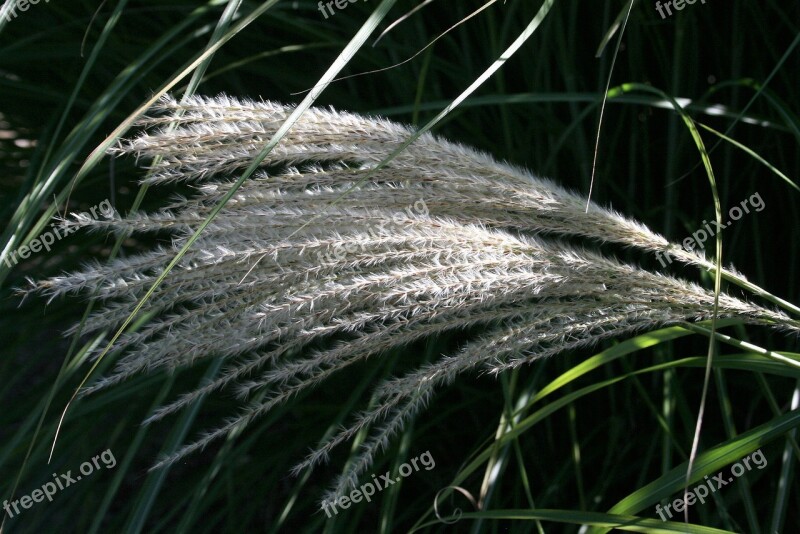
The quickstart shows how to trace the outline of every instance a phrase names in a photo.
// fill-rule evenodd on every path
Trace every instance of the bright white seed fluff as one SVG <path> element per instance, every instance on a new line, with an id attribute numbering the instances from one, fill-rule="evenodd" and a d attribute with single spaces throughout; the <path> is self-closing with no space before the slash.
<path id="1" fill-rule="evenodd" d="M 682 263 L 711 267 L 704 258 L 681 249 L 637 222 L 591 203 L 586 214 L 586 199 L 472 149 L 426 134 L 365 181 L 368 172 L 413 133 L 409 128 L 386 120 L 311 108 L 263 162 L 263 170 L 245 182 L 151 298 L 146 308 L 159 312 L 143 329 L 121 336 L 115 348 L 124 350 L 113 371 L 86 389 L 85 393 L 108 387 L 137 373 L 186 366 L 221 355 L 229 362 L 214 381 L 165 405 L 147 420 L 158 420 L 217 390 L 235 388 L 244 398 L 266 387 L 268 392 L 259 403 L 247 403 L 235 417 L 160 463 L 171 462 L 248 423 L 305 388 L 354 363 L 438 333 L 479 325 L 486 331 L 456 353 L 444 356 L 411 373 L 376 386 L 377 402 L 295 468 L 301 469 L 324 460 L 331 449 L 367 426 L 373 428 L 358 457 L 335 484 L 329 497 L 344 494 L 370 467 L 375 454 L 427 402 L 436 388 L 449 383 L 461 372 L 476 369 L 498 371 L 606 339 L 711 316 L 714 295 L 697 285 L 632 266 L 556 240 L 560 236 L 624 245 L 647 252 L 666 251 Z M 167 232 L 173 235 L 172 245 L 38 283 L 36 289 L 52 297 L 73 292 L 95 295 L 106 304 L 91 315 L 86 328 L 91 331 L 118 327 L 178 251 L 293 110 L 271 102 L 256 103 L 222 96 L 215 98 L 193 97 L 185 105 L 167 96 L 138 124 L 144 132 L 110 150 L 114 155 L 131 154 L 148 161 L 158 158 L 147 181 L 155 186 L 190 181 L 198 190 L 191 198 L 178 198 L 161 212 L 104 220 L 77 217 L 68 224 L 120 233 Z M 779 328 L 797 329 L 786 315 L 722 294 L 719 315 Z M 309 352 L 304 345 L 346 332 L 352 337 Z"/>

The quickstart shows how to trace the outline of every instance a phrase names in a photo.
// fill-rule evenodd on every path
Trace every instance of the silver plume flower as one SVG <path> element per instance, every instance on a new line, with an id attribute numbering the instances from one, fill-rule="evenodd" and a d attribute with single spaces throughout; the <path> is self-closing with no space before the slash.
<path id="1" fill-rule="evenodd" d="M 375 407 L 358 414 L 347 428 L 318 446 L 295 470 L 323 462 L 332 449 L 368 427 L 372 433 L 333 488 L 330 496 L 342 495 L 368 471 L 376 454 L 427 402 L 435 391 L 470 369 L 498 372 L 553 355 L 665 325 L 710 318 L 715 295 L 695 284 L 633 266 L 561 240 L 567 238 L 598 244 L 610 242 L 648 252 L 667 251 L 681 263 L 713 268 L 702 256 L 686 251 L 637 222 L 595 204 L 559 186 L 472 149 L 425 134 L 378 171 L 373 168 L 413 133 L 410 128 L 385 120 L 312 107 L 263 161 L 263 169 L 243 184 L 147 302 L 156 317 L 137 332 L 121 335 L 114 348 L 122 351 L 113 371 L 83 390 L 83 395 L 109 387 L 139 373 L 178 369 L 221 355 L 228 363 L 214 380 L 169 402 L 146 420 L 157 421 L 221 389 L 238 391 L 244 408 L 221 425 L 157 464 L 171 463 L 244 425 L 350 365 L 443 332 L 480 325 L 484 333 L 455 352 L 375 387 Z M 290 106 L 223 97 L 194 97 L 183 103 L 166 96 L 138 124 L 143 133 L 119 143 L 110 153 L 155 161 L 146 182 L 157 186 L 188 181 L 197 191 L 189 198 L 178 197 L 161 211 L 105 220 L 78 218 L 68 224 L 116 233 L 155 232 L 172 234 L 172 245 L 36 283 L 34 289 L 50 297 L 71 293 L 93 295 L 105 304 L 91 315 L 85 329 L 99 331 L 120 326 L 178 251 L 293 110 Z M 797 322 L 780 313 L 724 294 L 720 295 L 719 316 L 796 332 Z M 349 341 L 330 342 L 330 337 L 347 332 Z M 258 402 L 245 400 L 256 392 L 266 392 Z"/>

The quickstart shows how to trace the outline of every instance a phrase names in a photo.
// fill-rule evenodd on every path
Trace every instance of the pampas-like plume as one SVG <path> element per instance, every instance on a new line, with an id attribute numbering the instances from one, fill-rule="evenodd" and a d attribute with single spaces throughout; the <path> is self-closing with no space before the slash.
<path id="1" fill-rule="evenodd" d="M 125 351 L 113 371 L 84 390 L 84 394 L 106 388 L 140 372 L 185 367 L 212 356 L 224 356 L 229 364 L 214 380 L 155 411 L 147 422 L 158 420 L 221 388 L 236 388 L 243 398 L 262 389 L 267 393 L 227 422 L 158 464 L 173 462 L 242 426 L 347 366 L 432 335 L 478 325 L 486 332 L 456 353 L 377 386 L 375 408 L 360 414 L 350 426 L 317 448 L 296 470 L 315 465 L 363 428 L 373 428 L 358 457 L 336 483 L 329 498 L 345 494 L 369 468 L 376 453 L 428 401 L 436 388 L 451 382 L 463 371 L 481 368 L 496 372 L 613 337 L 711 316 L 715 295 L 691 283 L 622 263 L 557 240 L 558 235 L 614 243 L 649 252 L 666 251 L 683 263 L 712 268 L 707 260 L 665 240 L 641 224 L 592 203 L 586 213 L 586 199 L 484 154 L 425 134 L 378 171 L 373 169 L 413 132 L 390 121 L 311 108 L 263 162 L 264 170 L 244 183 L 148 301 L 157 317 L 138 332 L 121 335 L 114 348 Z M 70 224 L 116 232 L 172 232 L 173 245 L 38 283 L 34 288 L 52 297 L 76 291 L 92 295 L 106 303 L 86 323 L 91 331 L 113 328 L 123 322 L 177 252 L 292 111 L 288 106 L 197 96 L 182 104 L 167 96 L 138 125 L 146 131 L 110 151 L 156 161 L 147 183 L 193 182 L 198 192 L 191 198 L 179 198 L 160 212 L 107 220 L 77 219 Z M 722 294 L 718 315 L 777 328 L 797 330 L 797 322 L 780 313 Z M 324 345 L 325 339 L 344 332 L 352 339 Z M 300 351 L 319 340 L 323 349 Z"/>

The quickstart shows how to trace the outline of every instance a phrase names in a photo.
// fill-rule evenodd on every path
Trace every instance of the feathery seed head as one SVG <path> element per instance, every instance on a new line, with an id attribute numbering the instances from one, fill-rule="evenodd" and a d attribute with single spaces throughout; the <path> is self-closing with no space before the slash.
<path id="1" fill-rule="evenodd" d="M 211 356 L 225 356 L 228 366 L 209 383 L 157 410 L 147 421 L 159 420 L 222 388 L 236 388 L 243 399 L 262 389 L 267 395 L 246 405 L 237 416 L 157 465 L 170 463 L 247 424 L 299 393 L 356 362 L 443 332 L 481 325 L 486 332 L 459 351 L 376 387 L 377 405 L 314 451 L 296 470 L 325 461 L 331 450 L 368 426 L 374 428 L 356 460 L 335 484 L 333 496 L 344 494 L 369 469 L 373 457 L 430 399 L 435 390 L 472 368 L 496 372 L 566 351 L 665 325 L 711 317 L 714 294 L 692 283 L 644 270 L 557 240 L 560 236 L 621 244 L 646 252 L 670 250 L 680 262 L 706 267 L 711 263 L 672 244 L 640 223 L 593 204 L 585 211 L 586 200 L 553 183 L 466 147 L 425 134 L 379 171 L 373 169 L 412 133 L 408 128 L 386 120 L 311 108 L 264 161 L 264 167 L 285 169 L 276 175 L 260 172 L 242 185 L 147 302 L 157 316 L 137 332 L 121 335 L 114 348 L 123 352 L 112 372 L 84 390 L 84 395 L 111 386 L 135 374 L 189 366 Z M 86 328 L 96 331 L 120 326 L 184 244 L 293 110 L 290 106 L 223 97 L 192 97 L 183 103 L 166 96 L 138 124 L 145 132 L 121 142 L 109 153 L 157 161 L 147 183 L 198 182 L 194 196 L 176 198 L 160 213 L 137 213 L 109 219 L 78 218 L 66 224 L 118 233 L 165 232 L 173 235 L 173 244 L 38 283 L 35 288 L 50 297 L 76 292 L 94 296 L 106 304 L 91 315 Z M 797 323 L 785 315 L 723 294 L 719 300 L 719 316 L 772 327 L 797 330 Z M 350 340 L 324 344 L 329 337 L 346 332 Z M 320 348 L 302 351 L 313 343 Z"/>

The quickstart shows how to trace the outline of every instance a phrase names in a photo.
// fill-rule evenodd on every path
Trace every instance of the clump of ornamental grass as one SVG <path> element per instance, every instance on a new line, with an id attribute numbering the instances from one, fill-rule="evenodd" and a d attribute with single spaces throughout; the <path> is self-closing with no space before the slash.
<path id="1" fill-rule="evenodd" d="M 112 349 L 120 355 L 112 371 L 83 390 L 84 395 L 110 387 L 138 373 L 179 370 L 222 355 L 228 364 L 213 380 L 159 408 L 146 422 L 158 421 L 215 392 L 235 390 L 244 407 L 230 419 L 156 465 L 172 463 L 268 413 L 273 408 L 349 366 L 439 333 L 479 326 L 482 332 L 459 350 L 376 386 L 373 407 L 356 415 L 347 427 L 314 449 L 294 470 L 301 470 L 325 460 L 331 450 L 367 428 L 371 432 L 327 498 L 344 494 L 368 471 L 375 457 L 435 393 L 465 371 L 482 370 L 495 373 L 604 340 L 713 316 L 714 294 L 692 283 L 634 266 L 563 241 L 611 242 L 646 252 L 667 252 L 680 262 L 711 270 L 711 262 L 672 243 L 637 222 L 595 204 L 550 182 L 466 147 L 425 134 L 380 169 L 375 168 L 413 133 L 409 128 L 383 119 L 311 108 L 263 161 L 263 169 L 241 186 L 150 298 L 147 309 L 157 313 L 141 330 L 121 335 Z M 97 331 L 118 327 L 292 111 L 291 107 L 269 102 L 249 102 L 222 96 L 215 98 L 194 97 L 182 103 L 166 96 L 138 125 L 144 133 L 120 143 L 110 152 L 153 161 L 146 182 L 157 186 L 188 181 L 197 193 L 176 199 L 158 213 L 136 213 L 106 221 L 77 216 L 65 224 L 124 234 L 148 232 L 171 233 L 172 245 L 36 283 L 35 289 L 51 297 L 72 293 L 88 294 L 104 303 L 88 320 L 84 330 Z M 798 330 L 798 323 L 780 312 L 721 293 L 717 315 L 783 330 Z M 725 277 L 752 288 L 739 273 L 726 269 Z"/>

